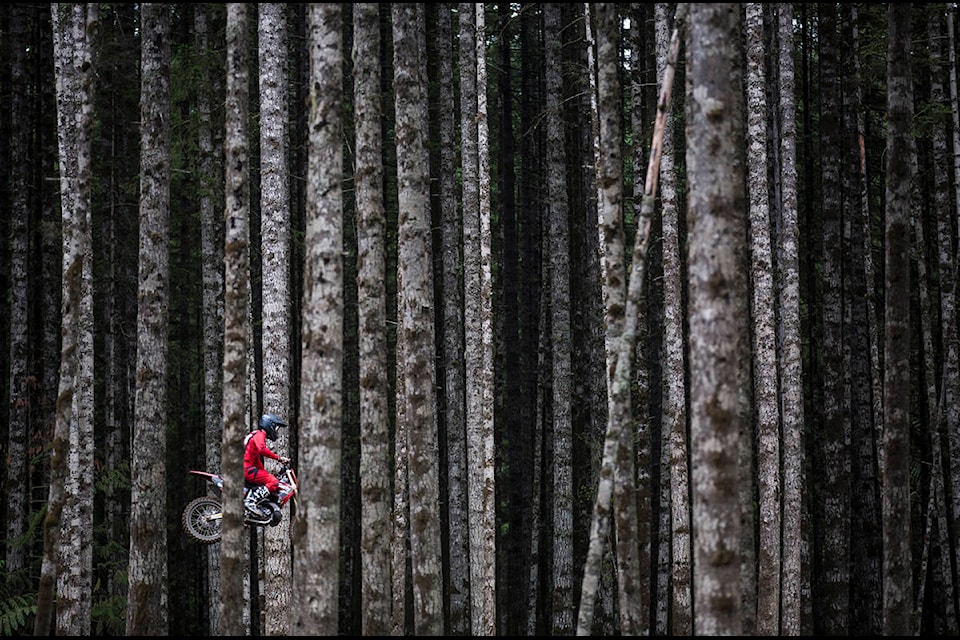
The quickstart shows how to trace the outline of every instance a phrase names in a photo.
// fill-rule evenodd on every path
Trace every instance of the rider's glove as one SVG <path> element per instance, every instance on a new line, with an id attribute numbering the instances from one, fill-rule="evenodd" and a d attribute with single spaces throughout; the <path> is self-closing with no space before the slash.
<path id="1" fill-rule="evenodd" d="M 282 456 L 280 457 L 279 458 L 279 462 L 284 465 L 290 464 L 289 463 L 291 458 Z"/>

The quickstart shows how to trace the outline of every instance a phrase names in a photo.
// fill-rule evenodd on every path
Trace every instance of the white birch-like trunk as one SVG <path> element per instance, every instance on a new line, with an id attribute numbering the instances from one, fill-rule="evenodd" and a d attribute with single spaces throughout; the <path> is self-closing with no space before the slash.
<path id="1" fill-rule="evenodd" d="M 92 541 L 92 495 L 88 492 L 92 484 L 88 471 L 92 466 L 92 295 L 91 288 L 92 249 L 90 231 L 92 98 L 89 73 L 84 71 L 84 65 L 90 64 L 92 55 L 88 20 L 96 20 L 96 14 L 89 15 L 86 5 L 78 4 L 71 7 L 69 25 L 74 46 L 69 64 L 75 76 L 72 94 L 66 99 L 74 101 L 71 125 L 66 134 L 74 137 L 68 144 L 72 154 L 73 184 L 72 205 L 74 209 L 79 271 L 77 284 L 76 358 L 69 423 L 69 443 L 65 462 L 67 467 L 64 488 L 64 510 L 61 524 L 59 557 L 60 567 L 57 590 L 57 633 L 82 635 L 89 632 L 92 594 L 89 554 Z"/>
<path id="2" fill-rule="evenodd" d="M 332 635 L 338 634 L 341 466 L 343 328 L 343 266 L 342 193 L 343 161 L 341 121 L 342 97 L 342 16 L 340 4 L 316 4 L 309 7 L 310 97 L 305 245 L 306 251 L 302 315 L 301 392 L 299 456 L 300 476 L 310 481 L 304 484 L 293 529 L 294 563 L 293 634 Z"/>
<path id="3" fill-rule="evenodd" d="M 223 430 L 222 411 L 223 293 L 223 260 L 224 240 L 223 219 L 216 204 L 214 183 L 218 174 L 211 125 L 212 82 L 213 65 L 207 62 L 200 71 L 204 80 L 198 87 L 198 111 L 200 120 L 198 132 L 199 161 L 202 187 L 199 199 L 201 225 L 203 325 L 204 427 L 205 457 L 206 469 L 212 472 L 221 468 L 220 450 Z M 208 616 L 208 634 L 219 635 L 220 607 L 220 545 L 210 545 L 207 550 Z M 195 11 L 194 29 L 197 49 L 202 52 L 208 50 L 207 15 L 204 3 L 193 6 Z"/>
<path id="4" fill-rule="evenodd" d="M 354 26 L 353 60 L 356 145 L 357 241 L 360 408 L 361 449 L 360 453 L 361 515 L 361 576 L 362 628 L 364 635 L 386 636 L 391 633 L 392 580 L 390 558 L 392 543 L 390 485 L 390 460 L 387 384 L 386 265 L 386 225 L 383 198 L 383 182 L 380 87 L 380 33 L 378 4 L 361 3 L 354 6 L 353 22 Z"/>
<path id="5" fill-rule="evenodd" d="M 433 303 L 433 276 L 429 195 L 428 158 L 426 144 L 424 62 L 419 55 L 418 11 L 422 8 L 414 3 L 392 5 L 397 135 L 398 225 L 398 352 L 404 355 L 398 375 L 403 375 L 403 395 L 397 398 L 398 405 L 403 404 L 402 416 L 408 444 L 409 529 L 412 576 L 414 634 L 442 634 L 443 624 L 438 458 L 435 406 L 435 357 Z"/>
<path id="6" fill-rule="evenodd" d="M 287 55 L 287 9 L 283 3 L 260 3 L 258 7 L 258 28 L 260 104 L 262 307 L 263 412 L 277 415 L 289 422 L 290 410 L 290 356 L 291 309 L 290 278 L 291 236 L 289 170 L 287 166 L 288 88 Z M 265 530 L 264 560 L 265 572 L 263 585 L 264 631 L 267 635 L 288 635 L 290 626 L 289 606 L 292 596 L 290 525 L 288 509 L 278 525 Z M 276 440 L 270 447 L 278 455 L 291 457 L 290 440 L 292 429 L 280 429 Z"/>
<path id="7" fill-rule="evenodd" d="M 447 468 L 447 517 L 449 524 L 449 581 L 445 588 L 449 596 L 449 630 L 452 635 L 464 635 L 470 632 L 471 608 L 469 584 L 469 536 L 465 414 L 464 325 L 463 321 L 461 217 L 457 204 L 455 109 L 441 109 L 439 114 L 440 156 L 440 198 L 442 233 L 442 332 L 442 356 Z M 454 53 L 452 39 L 452 4 L 442 4 L 437 14 L 438 28 L 440 104 L 454 104 Z"/>
<path id="8" fill-rule="evenodd" d="M 409 605 L 407 590 L 410 579 L 410 568 L 408 547 L 409 541 L 409 526 L 408 435 L 408 421 L 404 418 L 405 412 L 403 403 L 397 403 L 394 443 L 393 509 L 391 523 L 393 534 L 393 540 L 391 548 L 392 597 L 391 628 L 391 635 L 403 635 L 407 634 L 406 612 Z M 402 369 L 404 361 L 402 345 L 398 342 L 396 352 L 396 384 L 395 394 L 398 399 L 404 394 L 405 385 L 402 374 Z"/>
<path id="9" fill-rule="evenodd" d="M 78 329 L 78 366 L 73 399 L 73 427 L 70 434 L 70 449 L 68 483 L 68 504 L 72 510 L 70 531 L 65 529 L 61 551 L 61 566 L 70 577 L 66 579 L 71 586 L 65 599 L 74 605 L 67 624 L 57 626 L 66 633 L 88 635 L 92 626 L 93 582 L 92 574 L 94 477 L 88 471 L 94 467 L 94 341 L 92 205 L 93 97 L 93 41 L 99 26 L 98 4 L 91 3 L 81 7 L 82 15 L 74 25 L 83 30 L 82 45 L 77 51 L 76 65 L 81 72 L 77 156 L 78 206 L 79 239 L 82 267 Z M 165 611 L 156 614 L 161 625 L 165 625 Z M 159 573 L 165 575 L 164 566 Z M 161 546 L 165 547 L 165 537 Z"/>
<path id="10" fill-rule="evenodd" d="M 244 618 L 246 610 L 246 579 L 249 567 L 247 533 L 243 525 L 243 440 L 247 430 L 248 340 L 250 175 L 249 170 L 248 124 L 249 107 L 247 34 L 248 22 L 248 4 L 231 2 L 227 7 L 226 42 L 227 46 L 225 158 L 224 310 L 222 378 L 223 382 L 222 405 L 223 431 L 221 446 L 222 474 L 224 479 L 220 577 L 221 597 L 220 632 L 224 635 L 245 635 L 247 627 Z"/>
<path id="11" fill-rule="evenodd" d="M 667 575 L 671 583 L 669 590 L 664 586 L 661 597 L 666 600 L 669 591 L 669 627 L 658 631 L 675 635 L 690 635 L 692 631 L 692 595 L 689 473 L 683 321 L 684 316 L 681 250 L 679 240 L 680 223 L 675 166 L 674 123 L 668 112 L 665 116 L 660 171 L 664 287 L 663 383 L 664 387 L 663 456 L 667 461 L 668 475 L 663 478 L 669 497 L 668 511 L 669 529 L 661 532 L 668 540 L 670 563 Z M 657 77 L 663 78 L 670 61 L 668 57 L 672 30 L 668 5 L 659 3 L 655 7 L 655 30 L 657 58 Z"/>
<path id="12" fill-rule="evenodd" d="M 800 316 L 799 232 L 797 218 L 797 193 L 795 87 L 793 52 L 793 5 L 780 3 L 778 7 L 778 32 L 779 40 L 778 63 L 779 74 L 780 172 L 781 193 L 777 264 L 781 331 L 780 369 L 783 444 L 783 530 L 781 634 L 800 636 L 803 586 L 806 577 L 803 569 L 806 541 L 803 534 L 805 443 Z"/>
<path id="13" fill-rule="evenodd" d="M 167 632 L 167 539 L 165 527 L 157 527 L 156 518 L 166 510 L 167 351 L 168 347 L 169 282 L 170 157 L 169 93 L 170 33 L 170 7 L 158 4 L 146 4 L 142 10 L 142 21 L 141 158 L 137 365 L 134 426 L 132 443 L 129 589 L 126 632 L 131 636 Z"/>
<path id="14" fill-rule="evenodd" d="M 479 582 L 472 582 L 476 615 L 473 634 L 495 635 L 497 631 L 496 598 L 496 509 L 494 423 L 494 376 L 492 299 L 493 295 L 492 263 L 491 198 L 487 106 L 487 96 L 485 8 L 484 3 L 475 3 L 476 21 L 477 128 L 478 152 L 480 289 L 480 340 L 482 352 L 481 368 L 479 372 L 480 396 L 480 458 L 476 461 L 481 465 L 480 494 L 481 563 L 478 574 Z"/>
<path id="15" fill-rule="evenodd" d="M 477 120 L 479 116 L 477 108 L 478 102 L 476 35 L 477 31 L 475 7 L 473 3 L 459 3 L 459 15 L 461 122 L 461 154 L 462 180 L 464 304 L 465 360 L 465 411 L 468 508 L 471 617 L 471 630 L 477 629 L 481 622 L 482 610 L 483 551 L 481 525 L 483 509 L 482 481 L 483 471 L 482 465 L 483 389 L 480 376 L 483 366 L 481 287 L 479 156 Z"/>
<path id="16" fill-rule="evenodd" d="M 655 434 L 651 400 L 651 385 L 654 369 L 650 355 L 651 328 L 649 314 L 659 308 L 656 304 L 650 305 L 660 287 L 651 284 L 649 276 L 643 286 L 647 293 L 639 308 L 638 328 L 634 346 L 636 371 L 631 382 L 634 387 L 637 410 L 629 431 L 636 434 L 635 470 L 637 503 L 636 536 L 638 579 L 636 591 L 638 625 L 635 632 L 639 635 L 651 635 L 651 602 L 656 574 L 652 545 L 654 528 L 664 522 L 664 518 L 654 519 L 654 478 L 660 475 L 662 458 L 655 460 L 653 455 Z M 647 163 L 648 148 L 645 141 L 649 136 L 644 121 L 643 97 L 646 93 L 640 65 L 644 26 L 638 17 L 647 14 L 639 3 L 631 3 L 630 41 L 632 45 L 630 68 L 630 81 L 624 92 L 632 104 L 630 120 L 633 188 L 631 195 L 634 199 L 631 208 L 635 216 L 641 213 L 644 189 L 644 167 Z M 662 490 L 655 498 L 660 500 Z"/>
<path id="17" fill-rule="evenodd" d="M 79 318 L 82 269 L 80 207 L 77 201 L 80 195 L 77 167 L 79 77 L 75 61 L 76 50 L 82 45 L 81 30 L 73 26 L 82 15 L 81 5 L 62 5 L 54 3 L 51 7 L 56 85 L 57 124 L 62 236 L 62 279 L 60 372 L 51 460 L 51 474 L 44 534 L 44 550 L 37 601 L 35 635 L 49 635 L 59 627 L 61 612 L 70 608 L 59 574 L 62 531 L 71 514 L 67 508 L 67 481 L 71 423 L 73 415 L 72 399 L 76 388 Z"/>
<path id="18" fill-rule="evenodd" d="M 747 204 L 744 189 L 744 167 L 738 156 L 744 143 L 737 83 L 730 80 L 739 77 L 739 4 L 690 6 L 687 46 L 687 117 L 686 128 L 689 193 L 688 220 L 689 346 L 694 560 L 694 633 L 706 635 L 742 634 L 743 620 L 741 597 L 741 518 L 740 489 L 744 478 L 740 468 L 741 426 L 746 421 L 743 399 L 749 397 L 749 304 L 745 257 Z"/>
<path id="19" fill-rule="evenodd" d="M 599 148 L 597 175 L 602 236 L 601 247 L 604 298 L 606 302 L 608 369 L 608 417 L 607 438 L 613 430 L 618 434 L 619 444 L 614 457 L 612 507 L 609 516 L 613 518 L 620 629 L 625 635 L 636 635 L 644 623 L 639 600 L 639 541 L 637 537 L 637 515 L 634 440 L 630 383 L 632 379 L 635 327 L 641 320 L 639 311 L 635 317 L 626 317 L 628 275 L 625 262 L 626 242 L 624 227 L 622 145 L 620 117 L 620 90 L 617 47 L 619 29 L 615 4 L 601 2 L 597 7 L 597 113 Z M 628 322 L 633 333 L 625 333 Z M 642 281 L 631 285 L 642 286 Z M 638 233 L 639 243 L 644 241 Z"/>
<path id="20" fill-rule="evenodd" d="M 772 273 L 773 262 L 769 221 L 769 190 L 767 176 L 767 120 L 764 19 L 764 6 L 758 3 L 749 3 L 746 8 L 747 56 L 747 152 L 752 291 L 752 322 L 755 429 L 757 434 L 757 469 L 759 520 L 756 633 L 764 635 L 779 635 L 781 533 L 780 502 L 780 434 L 773 278 Z"/>

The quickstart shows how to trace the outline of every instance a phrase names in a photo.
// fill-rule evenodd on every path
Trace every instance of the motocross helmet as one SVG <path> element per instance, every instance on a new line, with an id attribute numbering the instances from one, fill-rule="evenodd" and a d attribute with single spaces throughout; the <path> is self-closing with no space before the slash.
<path id="1" fill-rule="evenodd" d="M 287 426 L 286 423 L 274 414 L 265 414 L 260 418 L 259 425 L 260 429 L 266 430 L 266 437 L 271 441 L 275 441 L 278 436 L 278 428 Z"/>

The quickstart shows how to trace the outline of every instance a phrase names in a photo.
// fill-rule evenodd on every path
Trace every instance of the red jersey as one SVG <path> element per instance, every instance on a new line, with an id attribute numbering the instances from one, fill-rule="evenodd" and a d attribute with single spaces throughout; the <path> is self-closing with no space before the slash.
<path id="1" fill-rule="evenodd" d="M 264 470 L 263 457 L 265 456 L 279 461 L 279 456 L 270 450 L 266 443 L 266 432 L 261 429 L 248 435 L 246 438 L 244 454 L 244 465 L 245 469 L 252 466 L 260 470 Z"/>

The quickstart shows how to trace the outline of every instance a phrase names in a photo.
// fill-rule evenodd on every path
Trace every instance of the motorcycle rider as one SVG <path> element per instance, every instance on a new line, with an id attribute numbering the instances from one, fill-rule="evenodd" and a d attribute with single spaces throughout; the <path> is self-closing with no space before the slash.
<path id="1" fill-rule="evenodd" d="M 283 420 L 273 414 L 265 414 L 259 420 L 258 429 L 245 436 L 244 445 L 244 475 L 247 482 L 258 486 L 248 492 L 244 503 L 246 509 L 254 513 L 260 512 L 257 505 L 264 498 L 278 491 L 279 481 L 274 475 L 265 470 L 263 458 L 266 457 L 274 459 L 285 465 L 289 463 L 290 459 L 275 453 L 267 446 L 266 440 L 275 441 L 278 436 L 278 428 L 288 426 Z"/>

